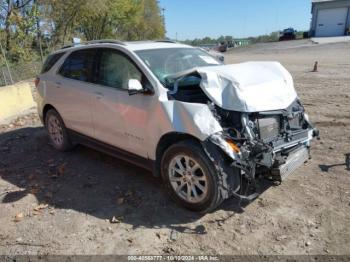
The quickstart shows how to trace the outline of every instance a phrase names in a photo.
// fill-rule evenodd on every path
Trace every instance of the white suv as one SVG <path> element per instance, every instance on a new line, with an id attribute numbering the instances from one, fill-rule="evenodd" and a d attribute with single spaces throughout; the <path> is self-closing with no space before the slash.
<path id="1" fill-rule="evenodd" d="M 277 62 L 253 62 L 231 65 L 223 65 L 220 60 L 203 50 L 176 43 L 164 41 L 134 42 L 122 42 L 111 40 L 100 40 L 64 48 L 55 52 L 48 57 L 36 82 L 38 93 L 37 99 L 39 114 L 46 128 L 52 144 L 56 149 L 64 151 L 71 149 L 74 144 L 84 144 L 153 171 L 154 175 L 161 177 L 174 200 L 189 209 L 202 212 L 211 211 L 230 196 L 251 200 L 258 196 L 257 183 L 260 177 L 267 177 L 280 181 L 308 159 L 310 141 L 318 132 L 312 127 L 296 94 L 291 75 Z"/>

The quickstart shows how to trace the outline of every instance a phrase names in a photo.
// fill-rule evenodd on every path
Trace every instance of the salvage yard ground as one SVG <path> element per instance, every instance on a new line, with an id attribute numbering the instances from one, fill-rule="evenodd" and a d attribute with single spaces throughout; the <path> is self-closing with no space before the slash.
<path id="1" fill-rule="evenodd" d="M 234 199 L 226 201 L 217 211 L 203 216 L 181 209 L 170 200 L 159 181 L 143 170 L 85 147 L 79 147 L 68 153 L 59 153 L 50 146 L 37 115 L 33 113 L 18 118 L 9 125 L 0 125 L 0 254 L 177 254 L 341 254 L 350 254 L 350 173 L 345 166 L 345 154 L 350 153 L 350 43 L 316 45 L 306 40 L 256 45 L 246 48 L 235 49 L 226 54 L 226 63 L 234 63 L 252 60 L 278 60 L 292 73 L 299 94 L 313 123 L 320 129 L 321 140 L 312 142 L 312 161 L 300 168 L 280 186 L 269 186 L 260 197 L 248 205 L 241 205 Z M 315 61 L 319 61 L 319 72 L 310 72 Z"/>

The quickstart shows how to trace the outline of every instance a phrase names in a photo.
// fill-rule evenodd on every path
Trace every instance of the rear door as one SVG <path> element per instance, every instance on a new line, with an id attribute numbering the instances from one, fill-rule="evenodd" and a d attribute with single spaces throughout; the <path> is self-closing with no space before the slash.
<path id="1" fill-rule="evenodd" d="M 92 84 L 94 76 L 95 58 L 96 53 L 95 49 L 85 49 L 72 52 L 65 60 L 59 69 L 55 78 L 50 84 L 53 85 L 49 89 L 52 93 L 48 96 L 54 101 L 52 102 L 59 112 L 68 128 L 88 136 L 93 136 L 94 132 L 92 120 L 92 100 L 95 95 L 94 92 L 94 85 Z"/>
<path id="2" fill-rule="evenodd" d="M 332 9 L 328 9 L 320 10 L 318 12 L 316 32 L 316 36 L 319 37 L 342 36 L 345 34 L 346 18 L 347 18 L 348 8 L 336 8 Z"/>

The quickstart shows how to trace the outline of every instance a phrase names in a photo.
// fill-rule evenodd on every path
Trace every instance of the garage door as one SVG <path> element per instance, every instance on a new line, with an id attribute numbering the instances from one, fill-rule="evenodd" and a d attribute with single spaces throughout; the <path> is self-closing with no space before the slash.
<path id="1" fill-rule="evenodd" d="M 346 20 L 347 18 L 348 8 L 338 8 L 334 9 L 329 9 L 319 10 L 318 13 L 316 29 L 316 36 L 318 37 L 333 36 L 340 36 L 344 35 L 345 31 Z"/>

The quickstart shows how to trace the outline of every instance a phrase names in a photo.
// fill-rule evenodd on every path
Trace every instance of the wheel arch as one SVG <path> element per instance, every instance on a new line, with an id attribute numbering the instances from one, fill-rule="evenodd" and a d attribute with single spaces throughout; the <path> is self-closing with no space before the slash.
<path id="1" fill-rule="evenodd" d="M 181 141 L 188 140 L 197 141 L 200 145 L 201 141 L 198 138 L 192 135 L 184 133 L 176 132 L 169 132 L 171 133 L 164 134 L 160 139 L 157 145 L 156 150 L 156 157 L 154 174 L 157 178 L 161 176 L 160 172 L 161 168 L 161 163 L 162 157 L 165 151 L 172 145 Z"/>
<path id="2" fill-rule="evenodd" d="M 42 111 L 43 117 L 43 122 L 45 126 L 46 116 L 47 112 L 52 109 L 56 111 L 57 113 L 58 111 L 54 106 L 50 104 L 46 104 L 43 108 L 43 113 Z"/>

